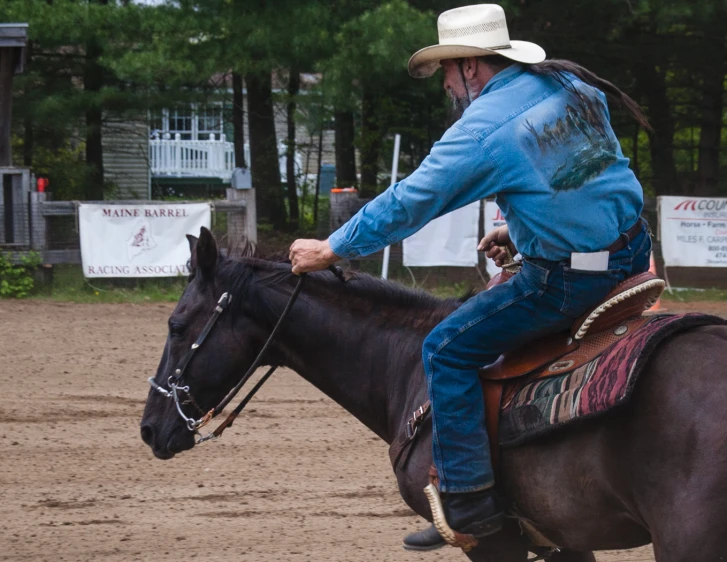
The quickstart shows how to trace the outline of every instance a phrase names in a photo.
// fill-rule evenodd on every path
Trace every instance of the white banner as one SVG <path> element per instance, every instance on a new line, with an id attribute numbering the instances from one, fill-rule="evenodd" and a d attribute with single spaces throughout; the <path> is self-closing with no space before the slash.
<path id="1" fill-rule="evenodd" d="M 707 198 L 664 196 L 658 198 L 658 208 L 660 227 L 660 237 L 663 257 L 666 266 L 691 267 L 727 267 L 727 198 Z"/>
<path id="2" fill-rule="evenodd" d="M 498 227 L 506 224 L 505 220 L 499 208 L 494 201 L 485 201 L 484 220 L 484 230 L 485 234 Z M 486 258 L 486 268 L 489 275 L 493 277 L 502 270 L 498 267 L 493 260 Z"/>
<path id="3" fill-rule="evenodd" d="M 444 215 L 432 221 L 419 231 L 403 241 L 403 264 L 410 267 L 453 266 L 475 266 L 478 262 L 477 254 L 479 211 L 480 205 L 478 201 Z"/>
<path id="4" fill-rule="evenodd" d="M 86 277 L 167 277 L 188 275 L 187 262 L 190 256 L 186 233 L 198 236 L 201 226 L 211 227 L 211 209 L 209 203 L 196 204 L 114 205 L 94 204 L 81 204 L 78 211 L 83 272 Z"/>

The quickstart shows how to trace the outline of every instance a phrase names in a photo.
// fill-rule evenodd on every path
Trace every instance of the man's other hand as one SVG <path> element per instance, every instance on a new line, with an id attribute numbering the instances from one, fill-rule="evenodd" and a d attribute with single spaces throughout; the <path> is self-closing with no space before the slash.
<path id="1" fill-rule="evenodd" d="M 511 259 L 511 257 L 518 252 L 512 243 L 507 225 L 503 225 L 492 230 L 481 240 L 478 246 L 477 250 L 486 252 L 487 257 L 494 260 L 497 266 L 500 267 L 505 263 Z"/>
<path id="2" fill-rule="evenodd" d="M 327 240 L 323 241 L 312 239 L 297 239 L 292 244 L 289 251 L 289 258 L 292 264 L 292 273 L 299 275 L 303 273 L 326 269 L 330 265 L 341 259 L 334 254 Z"/>

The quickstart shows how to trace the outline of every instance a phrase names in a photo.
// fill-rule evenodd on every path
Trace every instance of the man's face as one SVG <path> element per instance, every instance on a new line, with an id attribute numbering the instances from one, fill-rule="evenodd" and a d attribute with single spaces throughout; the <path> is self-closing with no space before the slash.
<path id="1" fill-rule="evenodd" d="M 452 102 L 454 113 L 458 116 L 470 105 L 471 101 L 461 73 L 458 61 L 451 59 L 446 59 L 441 61 L 441 65 L 444 76 L 443 86 L 448 96 Z"/>

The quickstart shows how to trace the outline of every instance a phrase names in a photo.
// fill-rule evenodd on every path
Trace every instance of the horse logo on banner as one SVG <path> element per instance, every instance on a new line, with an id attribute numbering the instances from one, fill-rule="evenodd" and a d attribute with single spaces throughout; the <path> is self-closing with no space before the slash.
<path id="1" fill-rule="evenodd" d="M 147 221 L 143 221 L 134 228 L 132 236 L 128 241 L 127 254 L 129 261 L 131 261 L 144 252 L 152 249 L 156 247 L 156 241 L 152 238 L 151 231 L 151 224 Z"/>

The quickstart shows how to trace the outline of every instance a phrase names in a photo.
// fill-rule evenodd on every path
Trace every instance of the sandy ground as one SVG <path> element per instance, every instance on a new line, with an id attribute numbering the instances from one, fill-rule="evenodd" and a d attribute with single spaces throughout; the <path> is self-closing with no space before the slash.
<path id="1" fill-rule="evenodd" d="M 399 498 L 384 445 L 348 414 L 290 371 L 276 373 L 241 419 L 220 441 L 201 446 L 166 463 L 155 459 L 139 437 L 138 426 L 147 390 L 145 379 L 153 373 L 162 351 L 170 305 L 82 305 L 32 301 L 0 301 L 0 383 L 4 400 L 0 403 L 0 561 L 172 561 L 196 559 L 208 561 L 363 561 L 464 560 L 454 548 L 420 555 L 401 550 L 401 537 L 422 525 Z M 599 562 L 653 562 L 650 547 L 624 552 L 600 553 Z M 718 302 L 713 311 L 727 316 L 727 307 Z"/>

